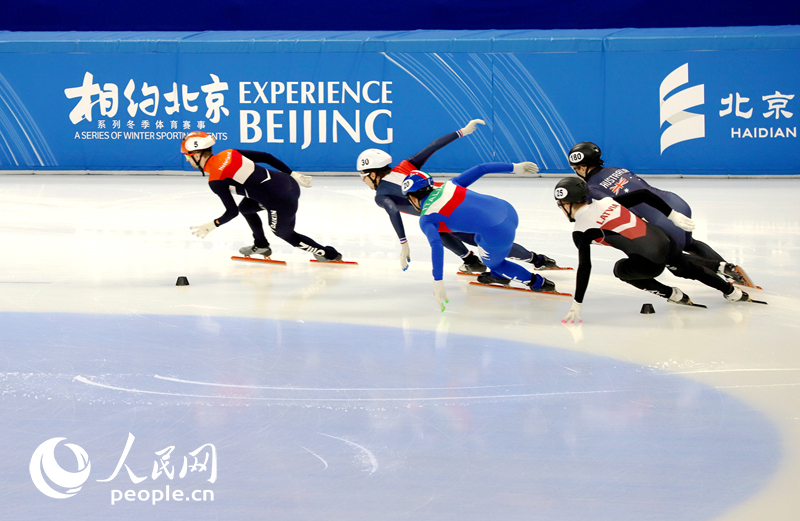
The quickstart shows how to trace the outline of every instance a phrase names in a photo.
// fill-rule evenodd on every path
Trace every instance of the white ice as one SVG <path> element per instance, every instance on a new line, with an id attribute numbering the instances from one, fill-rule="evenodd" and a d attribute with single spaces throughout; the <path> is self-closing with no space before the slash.
<path id="1" fill-rule="evenodd" d="M 592 359 L 673 375 L 752 408 L 778 434 L 779 462 L 759 484 L 707 511 L 694 505 L 685 519 L 756 520 L 796 520 L 800 515 L 796 491 L 800 478 L 800 217 L 797 179 L 650 179 L 657 187 L 677 192 L 692 205 L 696 236 L 745 270 L 763 290 L 744 288 L 767 305 L 728 302 L 714 289 L 664 273 L 659 280 L 680 288 L 708 310 L 676 306 L 620 282 L 610 272 L 620 253 L 607 247 L 593 247 L 594 270 L 583 308 L 583 325 L 569 327 L 559 322 L 570 306 L 571 299 L 477 287 L 455 274 L 460 260 L 445 251 L 445 282 L 450 302 L 442 313 L 432 295 L 430 251 L 414 217 L 404 216 L 413 261 L 405 273 L 399 268 L 399 244 L 387 217 L 357 176 L 315 176 L 312 189 L 303 189 L 296 230 L 335 247 L 359 266 L 319 265 L 268 232 L 275 258 L 287 261 L 286 267 L 237 263 L 229 258 L 252 239 L 241 216 L 211 233 L 204 241 L 193 237 L 188 228 L 218 217 L 224 208 L 201 176 L 0 175 L 0 313 L 45 317 L 24 348 L 6 338 L 0 347 L 1 399 L 14 416 L 38 421 L 27 445 L 6 427 L 0 439 L 16 440 L 22 471 L 5 469 L 4 504 L 12 506 L 10 519 L 25 519 L 25 504 L 60 503 L 40 495 L 26 479 L 28 458 L 38 444 L 53 436 L 69 437 L 37 412 L 21 373 L 60 383 L 71 398 L 89 387 L 69 378 L 79 376 L 120 388 L 145 390 L 155 376 L 191 380 L 179 367 L 181 345 L 142 347 L 144 353 L 165 352 L 164 365 L 129 377 L 120 368 L 80 375 L 72 357 L 114 358 L 108 351 L 57 351 L 59 344 L 70 346 L 70 331 L 52 331 L 49 317 L 62 314 L 137 317 L 189 316 L 273 319 L 295 324 L 321 323 L 433 332 L 434 357 L 418 359 L 420 373 L 458 366 L 458 344 L 447 344 L 447 365 L 434 355 L 446 338 L 464 336 L 529 345 L 534 359 L 540 346 L 556 353 L 587 355 Z M 426 474 L 417 459 L 412 465 L 432 491 L 428 496 L 400 477 L 410 440 L 395 432 L 376 447 L 332 427 L 349 421 L 344 413 L 339 417 L 292 423 L 327 437 L 315 447 L 303 441 L 300 452 L 310 459 L 305 472 L 333 472 L 337 461 L 324 451 L 342 438 L 340 450 L 353 449 L 355 475 L 339 475 L 348 488 L 358 489 L 362 480 L 389 480 L 358 508 L 342 503 L 317 504 L 305 498 L 307 484 L 284 484 L 294 499 L 269 498 L 274 508 L 261 517 L 246 497 L 239 502 L 240 514 L 209 510 L 195 512 L 199 518 L 258 519 L 341 519 L 358 511 L 362 519 L 490 519 L 493 512 L 504 512 L 507 519 L 550 512 L 546 495 L 530 497 L 509 478 L 507 494 L 494 490 L 483 503 L 471 496 L 473 488 L 457 489 L 460 480 L 481 481 L 482 446 L 454 440 L 450 449 L 467 455 L 464 465 L 452 464 L 452 489 L 437 489 L 448 465 Z M 552 191 L 557 178 L 483 178 L 471 188 L 509 200 L 521 216 L 516 242 L 556 259 L 561 266 L 577 266 L 570 224 L 553 202 Z M 577 472 L 560 481 L 544 479 L 552 497 L 581 497 L 587 485 Z M 326 389 L 339 378 L 343 389 L 357 389 L 365 384 L 349 370 L 339 373 L 335 363 L 323 370 Z M 649 504 L 660 505 L 653 490 L 635 492 L 639 506 L 611 519 L 644 518 Z M 377 370 L 394 388 L 416 385 L 385 365 L 365 366 L 365 374 Z M 541 272 L 565 292 L 573 293 L 574 271 Z M 112 511 L 104 495 L 98 515 L 137 516 L 145 512 L 130 504 Z M 166 423 L 179 421 L 173 404 L 153 403 Z M 500 403 L 489 416 L 499 424 L 514 420 Z M 43 365 L 37 346 L 59 354 L 52 366 Z M 279 380 L 281 386 L 299 386 L 288 366 Z M 579 451 L 558 466 L 588 464 Z M 55 399 L 60 388 L 37 386 L 44 399 Z M 92 398 L 124 403 L 124 391 Z M 154 414 L 147 402 L 129 401 L 143 415 Z M 477 367 L 497 359 L 501 351 L 486 351 Z M 280 361 L 297 356 L 292 345 L 283 345 Z M 665 463 L 678 456 L 667 450 L 653 456 Z M 623 384 L 610 376 L 604 382 L 610 392 Z M 643 303 L 653 303 L 656 314 L 639 314 Z M 378 352 L 382 337 L 362 338 Z M 320 489 L 343 493 L 331 483 L 315 482 Z M 111 339 L 113 331 L 97 330 L 100 342 Z M 735 432 L 736 419 L 716 409 Z M 487 382 L 475 377 L 472 383 L 503 387 L 504 382 Z M 175 287 L 179 276 L 188 277 L 189 287 Z M 679 425 L 683 420 L 678 412 L 664 416 Z M 250 429 L 257 423 L 245 415 L 239 420 Z M 450 505 L 447 516 L 436 510 L 437 503 Z M 725 482 L 730 476 L 710 474 L 705 478 Z M 157 518 L 165 511 L 151 506 L 149 516 Z M 545 378 L 537 392 L 546 392 L 550 384 Z M 257 427 L 268 440 L 269 424 Z M 593 415 L 587 412 L 573 421 L 584 422 Z M 268 487 L 253 475 L 253 487 Z M 290 458 L 276 453 L 273 464 Z M 118 456 L 125 438 L 115 440 Z M 679 457 L 675 479 L 682 480 Z M 558 439 L 570 440 L 568 427 Z M 271 383 L 248 379 L 256 387 Z M 601 485 L 614 490 L 614 479 Z M 618 450 L 628 442 L 621 434 Z"/>

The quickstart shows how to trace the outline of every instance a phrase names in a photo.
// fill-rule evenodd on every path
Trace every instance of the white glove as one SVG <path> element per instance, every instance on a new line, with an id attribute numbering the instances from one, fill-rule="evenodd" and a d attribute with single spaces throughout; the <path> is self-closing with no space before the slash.
<path id="1" fill-rule="evenodd" d="M 475 131 L 477 124 L 485 125 L 484 121 L 480 119 L 474 119 L 469 122 L 464 128 L 460 129 L 461 137 L 466 136 L 470 134 Z"/>
<path id="2" fill-rule="evenodd" d="M 410 262 L 410 248 L 407 242 L 403 242 L 401 245 L 400 262 L 402 270 L 406 271 Z"/>
<path id="3" fill-rule="evenodd" d="M 692 231 L 695 229 L 695 225 L 694 221 L 690 218 L 674 210 L 673 209 L 667 218 L 674 223 L 678 227 L 685 231 Z"/>
<path id="4" fill-rule="evenodd" d="M 539 170 L 538 165 L 532 162 L 523 162 L 519 163 L 513 163 L 513 173 L 519 175 L 527 174 L 530 175 L 538 173 Z"/>
<path id="5" fill-rule="evenodd" d="M 434 289 L 433 293 L 437 301 L 441 307 L 441 311 L 444 312 L 445 310 L 445 303 L 449 303 L 443 281 L 441 280 L 434 280 L 433 285 Z"/>
<path id="6" fill-rule="evenodd" d="M 307 188 L 311 188 L 312 177 L 310 176 L 301 174 L 297 172 L 292 172 L 291 176 L 297 181 L 300 186 Z"/>
<path id="7" fill-rule="evenodd" d="M 210 232 L 217 228 L 217 226 L 214 221 L 211 221 L 198 226 L 191 226 L 192 234 L 202 239 L 206 237 Z"/>
<path id="8" fill-rule="evenodd" d="M 573 301 L 572 305 L 567 315 L 562 319 L 562 323 L 581 323 L 582 321 L 580 313 L 582 304 L 577 302 L 578 301 Z"/>

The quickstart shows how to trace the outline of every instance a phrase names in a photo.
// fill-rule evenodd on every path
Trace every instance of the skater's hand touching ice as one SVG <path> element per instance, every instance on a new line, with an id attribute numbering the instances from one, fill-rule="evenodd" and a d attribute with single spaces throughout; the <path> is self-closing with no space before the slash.
<path id="1" fill-rule="evenodd" d="M 433 285 L 434 289 L 433 293 L 437 301 L 441 307 L 441 311 L 444 312 L 445 310 L 445 303 L 449 303 L 443 281 L 439 280 L 434 280 Z"/>
<path id="2" fill-rule="evenodd" d="M 406 271 L 410 262 L 410 248 L 407 242 L 402 242 L 401 245 L 400 262 L 402 270 Z"/>
<path id="3" fill-rule="evenodd" d="M 192 234 L 202 239 L 206 237 L 210 232 L 217 228 L 217 226 L 214 221 L 211 221 L 198 226 L 191 226 Z"/>
<path id="4" fill-rule="evenodd" d="M 580 312 L 581 312 L 582 303 L 577 302 L 573 301 L 572 305 L 567 315 L 562 319 L 562 323 L 568 324 L 581 323 L 582 321 Z"/>

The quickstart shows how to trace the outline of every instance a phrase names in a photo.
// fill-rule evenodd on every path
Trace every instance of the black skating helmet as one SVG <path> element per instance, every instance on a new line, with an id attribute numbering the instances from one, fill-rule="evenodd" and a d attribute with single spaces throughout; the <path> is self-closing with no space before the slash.
<path id="1" fill-rule="evenodd" d="M 597 145 L 591 142 L 582 142 L 573 146 L 569 153 L 568 159 L 571 166 L 578 165 L 595 166 L 604 164 L 601 158 L 601 150 Z"/>
<path id="2" fill-rule="evenodd" d="M 559 181 L 556 186 L 554 192 L 554 197 L 558 203 L 579 203 L 588 201 L 589 191 L 587 184 L 581 179 L 577 177 L 566 177 Z"/>

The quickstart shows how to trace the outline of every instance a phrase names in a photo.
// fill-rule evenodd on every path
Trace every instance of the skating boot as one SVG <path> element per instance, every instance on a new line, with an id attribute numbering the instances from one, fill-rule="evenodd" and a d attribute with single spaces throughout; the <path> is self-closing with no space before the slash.
<path id="1" fill-rule="evenodd" d="M 696 307 L 707 308 L 707 306 L 701 304 L 697 304 L 691 301 L 688 295 L 684 294 L 679 288 L 673 286 L 672 290 L 672 294 L 667 298 L 668 302 L 670 302 L 682 305 Z"/>
<path id="2" fill-rule="evenodd" d="M 482 284 L 490 284 L 509 285 L 511 280 L 501 277 L 495 277 L 491 275 L 491 272 L 484 272 L 477 276 L 477 281 Z"/>
<path id="3" fill-rule="evenodd" d="M 718 273 L 722 275 L 734 283 L 742 285 L 747 285 L 747 282 L 738 270 L 736 265 L 731 263 L 721 262 L 718 271 Z"/>
<path id="4" fill-rule="evenodd" d="M 544 269 L 542 270 L 552 269 L 557 267 L 556 261 L 542 254 L 538 254 L 533 257 L 533 264 L 536 269 Z"/>
<path id="5" fill-rule="evenodd" d="M 332 247 L 327 247 L 325 254 L 314 253 L 315 259 L 319 262 L 334 262 L 342 260 L 342 255 Z"/>
<path id="6" fill-rule="evenodd" d="M 745 301 L 749 301 L 750 299 L 749 295 L 745 292 L 734 286 L 730 286 L 734 289 L 728 294 L 724 295 L 727 300 L 732 302 Z"/>
<path id="7" fill-rule="evenodd" d="M 246 257 L 250 257 L 254 255 L 262 255 L 266 258 L 271 257 L 272 251 L 269 246 L 265 247 L 259 247 L 255 245 L 240 248 L 239 251 L 242 255 Z"/>
<path id="8" fill-rule="evenodd" d="M 468 255 L 463 258 L 464 262 L 459 269 L 460 272 L 469 273 L 482 273 L 486 272 L 487 268 L 482 262 L 479 257 L 470 251 Z"/>
<path id="9" fill-rule="evenodd" d="M 556 289 L 555 283 L 539 275 L 534 275 L 532 279 L 529 284 L 530 289 L 536 292 L 554 292 Z"/>
<path id="10" fill-rule="evenodd" d="M 691 301 L 688 295 L 684 294 L 679 288 L 673 286 L 672 290 L 672 294 L 666 299 L 670 302 L 683 305 L 691 305 Z"/>

